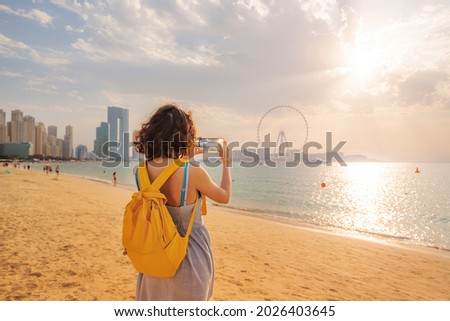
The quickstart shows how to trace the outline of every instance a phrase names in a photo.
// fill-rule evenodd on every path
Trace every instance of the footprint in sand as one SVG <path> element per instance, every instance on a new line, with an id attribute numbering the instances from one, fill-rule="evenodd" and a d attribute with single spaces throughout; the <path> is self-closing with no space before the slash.
<path id="1" fill-rule="evenodd" d="M 74 276 L 77 275 L 77 272 L 70 270 L 69 269 L 66 273 L 70 276 Z"/>
<path id="2" fill-rule="evenodd" d="M 238 281 L 230 280 L 229 282 L 240 287 L 244 285 L 242 283 Z"/>
<path id="3" fill-rule="evenodd" d="M 66 283 L 62 283 L 61 286 L 67 288 L 77 287 L 81 285 L 80 283 L 72 282 L 68 282 Z"/>

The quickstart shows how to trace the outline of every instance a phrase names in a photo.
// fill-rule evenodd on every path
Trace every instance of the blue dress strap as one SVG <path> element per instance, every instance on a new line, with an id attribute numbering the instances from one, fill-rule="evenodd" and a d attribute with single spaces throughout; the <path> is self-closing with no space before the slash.
<path id="1" fill-rule="evenodd" d="M 187 161 L 184 166 L 184 176 L 182 188 L 181 193 L 180 203 L 180 207 L 184 205 L 187 197 L 187 191 L 188 173 L 188 167 L 189 163 Z"/>
<path id="2" fill-rule="evenodd" d="M 135 170 L 135 177 L 137 189 L 140 190 L 138 178 L 138 172 L 139 166 L 137 166 Z"/>

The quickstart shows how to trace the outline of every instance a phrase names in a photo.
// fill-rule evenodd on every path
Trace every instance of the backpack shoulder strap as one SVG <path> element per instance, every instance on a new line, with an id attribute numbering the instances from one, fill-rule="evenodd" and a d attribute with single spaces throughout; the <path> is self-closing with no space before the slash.
<path id="1" fill-rule="evenodd" d="M 152 186 L 158 191 L 161 187 L 174 172 L 181 166 L 185 164 L 189 160 L 181 158 L 176 159 L 166 168 L 163 171 L 155 180 L 152 184 L 151 184 L 149 179 L 145 161 L 140 163 L 138 169 L 138 184 L 141 191 L 147 187 Z"/>

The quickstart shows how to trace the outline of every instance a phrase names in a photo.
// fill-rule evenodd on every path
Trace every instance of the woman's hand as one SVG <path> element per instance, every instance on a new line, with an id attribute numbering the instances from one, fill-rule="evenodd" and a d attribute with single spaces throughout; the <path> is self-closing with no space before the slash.
<path id="1" fill-rule="evenodd" d="M 218 152 L 221 159 L 223 163 L 222 173 L 222 177 L 221 182 L 219 187 L 214 181 L 213 182 L 206 171 L 203 167 L 197 167 L 191 173 L 195 172 L 194 181 L 198 182 L 196 189 L 215 202 L 223 204 L 227 204 L 230 200 L 232 189 L 232 185 L 230 165 L 231 160 L 230 159 L 227 142 L 224 140 L 222 145 L 218 147 Z"/>
<path id="2" fill-rule="evenodd" d="M 229 156 L 228 153 L 227 141 L 225 140 L 223 140 L 222 148 L 220 148 L 220 156 L 222 160 L 223 165 L 225 166 L 229 166 L 230 162 L 231 161 Z"/>

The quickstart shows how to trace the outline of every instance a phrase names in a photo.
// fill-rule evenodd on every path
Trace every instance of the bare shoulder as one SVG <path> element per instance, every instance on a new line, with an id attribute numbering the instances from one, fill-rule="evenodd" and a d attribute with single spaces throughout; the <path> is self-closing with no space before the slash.
<path id="1" fill-rule="evenodd" d="M 190 166 L 190 169 L 192 173 L 197 173 L 202 171 L 206 171 L 200 166 L 200 163 L 196 162 L 189 162 Z"/>
<path id="2" fill-rule="evenodd" d="M 190 165 L 191 165 L 190 168 L 191 175 L 195 178 L 201 178 L 206 176 L 204 175 L 208 175 L 205 169 L 197 162 L 191 162 Z"/>

